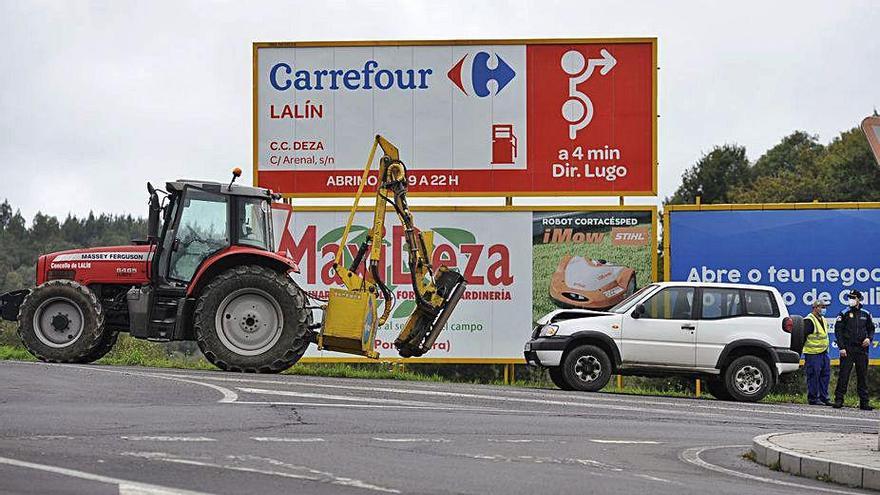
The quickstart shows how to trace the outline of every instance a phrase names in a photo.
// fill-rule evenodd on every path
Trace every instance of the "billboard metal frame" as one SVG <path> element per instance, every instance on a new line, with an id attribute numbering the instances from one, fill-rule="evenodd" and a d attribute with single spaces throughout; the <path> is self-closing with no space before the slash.
<path id="1" fill-rule="evenodd" d="M 518 45 L 575 44 L 650 44 L 652 48 L 652 158 L 651 163 L 652 191 L 587 191 L 583 192 L 537 191 L 520 192 L 512 194 L 501 192 L 475 192 L 463 193 L 447 192 L 443 193 L 425 192 L 410 193 L 411 196 L 432 197 L 512 197 L 569 196 L 593 197 L 636 196 L 656 196 L 658 191 L 658 72 L 657 37 L 628 37 L 626 38 L 567 38 L 448 40 L 406 40 L 314 41 L 252 42 L 252 162 L 253 184 L 259 187 L 258 154 L 259 117 L 258 106 L 258 51 L 263 48 L 343 47 L 398 46 L 427 46 Z M 284 198 L 335 198 L 348 197 L 351 193 L 281 193 Z"/>
<path id="2" fill-rule="evenodd" d="M 880 209 L 880 202 L 816 202 L 803 203 L 761 203 L 739 204 L 704 204 L 682 205 L 665 205 L 663 212 L 663 257 L 664 263 L 663 280 L 669 281 L 671 277 L 671 226 L 670 222 L 671 214 L 676 211 L 755 211 L 778 210 L 796 210 L 871 209 Z M 869 365 L 880 365 L 880 359 L 871 359 Z M 832 365 L 839 365 L 839 359 L 832 359 Z M 801 366 L 805 362 L 801 360 Z"/>
<path id="3" fill-rule="evenodd" d="M 658 261 L 657 241 L 658 237 L 658 208 L 652 205 L 564 206 L 541 205 L 534 206 L 411 206 L 411 212 L 513 212 L 526 211 L 531 212 L 542 211 L 589 212 L 612 212 L 643 211 L 651 213 L 651 235 L 649 241 L 653 247 L 651 251 L 651 282 L 657 281 L 658 275 L 657 265 Z M 379 357 L 378 361 L 360 357 L 302 357 L 299 362 L 304 363 L 374 363 L 437 364 L 526 364 L 524 358 L 403 358 L 398 357 L 390 358 Z M 298 212 L 348 212 L 351 208 L 340 206 L 293 206 L 293 216 Z M 369 207 L 359 207 L 358 212 L 370 212 L 374 210 Z"/>

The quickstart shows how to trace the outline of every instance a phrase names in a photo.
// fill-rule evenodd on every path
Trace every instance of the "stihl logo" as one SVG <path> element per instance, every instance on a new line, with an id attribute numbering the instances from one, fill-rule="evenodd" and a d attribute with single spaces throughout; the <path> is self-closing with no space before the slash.
<path id="1" fill-rule="evenodd" d="M 616 246 L 619 245 L 648 245 L 649 233 L 648 227 L 612 228 L 612 244 Z"/>
<path id="2" fill-rule="evenodd" d="M 516 74 L 512 67 L 503 60 L 499 55 L 495 54 L 497 62 L 494 68 L 489 68 L 490 53 L 480 51 L 475 54 L 470 64 L 470 84 L 475 95 L 479 97 L 485 97 L 491 94 L 488 85 L 489 81 L 495 81 L 497 85 L 496 96 L 515 78 Z M 447 74 L 448 78 L 466 95 L 469 94 L 466 88 L 466 82 L 463 76 L 467 75 L 465 66 L 469 54 L 465 54 Z"/>

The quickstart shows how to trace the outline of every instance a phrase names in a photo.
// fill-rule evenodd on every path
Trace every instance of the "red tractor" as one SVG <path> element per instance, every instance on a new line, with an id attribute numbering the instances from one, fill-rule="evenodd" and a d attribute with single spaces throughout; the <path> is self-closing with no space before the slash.
<path id="1" fill-rule="evenodd" d="M 37 288 L 0 294 L 0 317 L 19 322 L 19 337 L 30 352 L 39 359 L 52 362 L 81 363 L 98 360 L 113 348 L 119 332 L 130 332 L 132 337 L 158 341 L 196 341 L 205 357 L 222 370 L 252 372 L 280 372 L 298 361 L 312 341 L 324 349 L 377 357 L 373 349 L 376 327 L 383 323 L 393 303 L 376 267 L 377 260 L 366 256 L 373 242 L 381 244 L 386 200 L 394 207 L 408 233 L 409 264 L 419 303 L 406 328 L 395 343 L 402 356 L 421 356 L 431 347 L 465 288 L 461 274 L 441 268 L 435 280 L 423 234 L 415 229 L 406 202 L 406 170 L 392 144 L 377 136 L 367 166 L 369 170 L 377 144 L 387 152 L 380 162 L 383 181 L 379 186 L 374 231 L 350 267 L 337 267 L 351 282 L 350 290 L 334 289 L 327 305 L 310 305 L 308 296 L 289 275 L 300 270 L 292 260 L 275 252 L 272 216 L 273 193 L 266 189 L 233 184 L 241 170 L 235 170 L 232 181 L 228 184 L 183 180 L 167 183 L 164 192 L 148 184 L 149 200 L 148 237 L 131 245 L 70 250 L 39 256 L 36 269 Z M 312 309 L 324 309 L 327 328 L 312 321 Z M 377 300 L 382 295 L 386 306 L 382 319 L 377 317 Z"/>

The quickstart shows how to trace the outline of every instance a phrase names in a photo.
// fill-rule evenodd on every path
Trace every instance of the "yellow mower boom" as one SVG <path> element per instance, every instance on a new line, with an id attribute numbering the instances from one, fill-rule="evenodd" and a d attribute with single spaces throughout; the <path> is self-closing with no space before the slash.
<path id="1" fill-rule="evenodd" d="M 387 206 L 391 205 L 404 229 L 409 268 L 416 306 L 394 343 L 401 357 L 418 357 L 430 350 L 462 295 L 466 286 L 463 275 L 444 266 L 434 270 L 430 263 L 433 246 L 433 231 L 417 231 L 407 203 L 407 182 L 406 167 L 399 157 L 398 148 L 378 134 L 374 140 L 336 255 L 334 267 L 346 288 L 332 288 L 324 313 L 324 322 L 318 338 L 319 349 L 362 355 L 372 358 L 379 358 L 374 348 L 376 329 L 388 320 L 394 303 L 393 295 L 382 279 L 383 266 L 379 266 Z M 382 148 L 383 154 L 379 161 L 379 182 L 376 193 L 373 223 L 350 265 L 345 267 L 343 254 L 358 206 L 378 147 Z M 384 303 L 382 314 L 378 315 L 378 302 L 380 295 Z M 366 269 L 362 277 L 358 272 L 362 264 Z"/>

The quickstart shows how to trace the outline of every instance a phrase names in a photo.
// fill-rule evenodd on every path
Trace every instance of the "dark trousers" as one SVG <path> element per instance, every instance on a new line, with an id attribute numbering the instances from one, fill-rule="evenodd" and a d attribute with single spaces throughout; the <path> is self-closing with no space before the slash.
<path id="1" fill-rule="evenodd" d="M 828 402 L 828 389 L 831 372 L 830 363 L 830 359 L 826 351 L 818 354 L 805 354 L 805 370 L 808 394 L 808 403 L 813 404 Z"/>
<path id="2" fill-rule="evenodd" d="M 835 392 L 835 398 L 837 402 L 842 402 L 847 390 L 848 383 L 852 369 L 855 367 L 857 378 L 857 391 L 861 404 L 868 404 L 869 400 L 867 386 L 867 377 L 868 355 L 867 350 L 860 348 L 854 349 L 847 349 L 847 357 L 840 360 L 839 376 Z"/>

